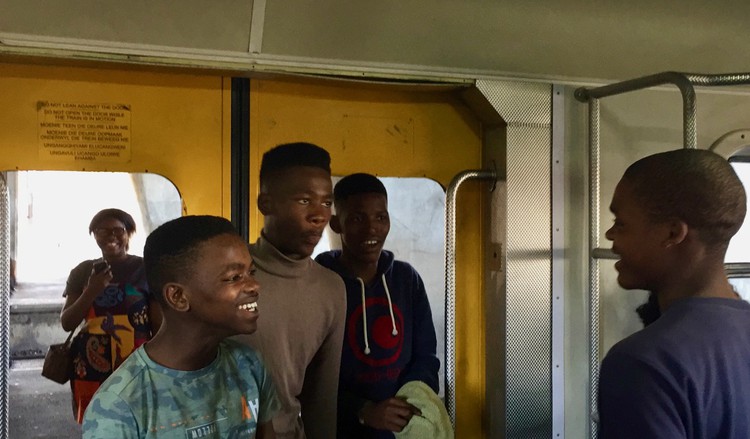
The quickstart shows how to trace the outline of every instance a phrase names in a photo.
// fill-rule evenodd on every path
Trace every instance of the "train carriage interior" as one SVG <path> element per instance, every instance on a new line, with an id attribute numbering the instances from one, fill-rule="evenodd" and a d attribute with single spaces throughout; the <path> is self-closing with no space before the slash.
<path id="1" fill-rule="evenodd" d="M 642 1 L 602 5 L 574 0 L 530 2 L 382 2 L 229 0 L 209 4 L 198 0 L 117 3 L 92 0 L 48 3 L 40 0 L 4 0 L 0 6 L 0 354 L 5 362 L 0 375 L 0 438 L 80 437 L 80 428 L 70 414 L 70 388 L 41 378 L 39 369 L 47 347 L 66 339 L 59 318 L 67 275 L 80 260 L 95 257 L 97 250 L 86 226 L 95 211 L 114 206 L 133 213 L 138 230 L 131 241 L 131 253 L 140 255 L 148 232 L 170 219 L 191 213 L 228 217 L 250 243 L 259 237 L 263 218 L 256 205 L 260 159 L 266 151 L 284 142 L 305 141 L 321 145 L 331 153 L 333 180 L 355 172 L 375 173 L 389 190 L 392 228 L 386 247 L 414 265 L 425 279 L 438 338 L 441 394 L 459 439 L 508 438 L 594 439 L 598 366 L 610 346 L 643 327 L 634 309 L 647 300 L 647 291 L 624 291 L 616 282 L 615 257 L 604 234 L 614 219 L 608 205 L 620 177 L 629 164 L 652 153 L 684 147 L 710 149 L 727 158 L 750 190 L 750 48 L 744 37 L 749 5 L 691 0 L 673 6 Z M 732 283 L 743 300 L 750 300 L 750 226 L 746 224 L 731 242 L 724 265 Z M 315 252 L 341 246 L 334 233 L 327 233 Z"/>

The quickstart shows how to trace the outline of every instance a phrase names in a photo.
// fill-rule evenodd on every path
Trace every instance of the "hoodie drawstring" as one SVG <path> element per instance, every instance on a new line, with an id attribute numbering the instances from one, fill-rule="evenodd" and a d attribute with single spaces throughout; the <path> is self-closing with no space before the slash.
<path id="1" fill-rule="evenodd" d="M 361 287 L 361 296 L 363 311 L 363 323 L 364 337 L 365 349 L 364 351 L 365 355 L 369 355 L 371 351 L 369 345 L 368 333 L 367 326 L 366 301 L 365 296 L 365 284 L 361 278 L 357 277 Z"/>
<path id="2" fill-rule="evenodd" d="M 366 309 L 365 286 L 364 282 L 361 278 L 357 277 L 361 287 L 361 296 L 363 312 L 363 333 L 365 347 L 364 354 L 369 355 L 371 351 L 369 345 L 369 341 L 367 325 L 367 313 Z M 389 309 L 392 326 L 392 335 L 395 336 L 399 334 L 396 326 L 392 301 L 388 286 L 386 282 L 385 274 L 382 274 L 381 277 L 384 287 L 389 305 Z"/>
<path id="3" fill-rule="evenodd" d="M 381 277 L 389 304 L 389 308 L 392 325 L 392 335 L 395 336 L 399 334 L 396 327 L 394 314 L 392 302 L 388 286 L 386 282 L 385 274 L 382 274 Z"/>

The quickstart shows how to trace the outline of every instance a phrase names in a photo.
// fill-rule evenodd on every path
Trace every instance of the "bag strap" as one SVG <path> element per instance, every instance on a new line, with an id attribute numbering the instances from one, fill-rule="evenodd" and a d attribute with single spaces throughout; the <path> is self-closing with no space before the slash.
<path id="1" fill-rule="evenodd" d="M 69 348 L 71 344 L 71 341 L 77 329 L 80 329 L 77 327 L 70 331 L 70 332 L 65 342 L 66 347 L 68 347 Z M 85 328 L 86 326 L 84 325 L 81 329 Z"/>
<path id="2" fill-rule="evenodd" d="M 65 342 L 65 344 L 66 346 L 70 346 L 73 336 L 76 331 L 75 329 L 71 331 L 70 332 Z"/>

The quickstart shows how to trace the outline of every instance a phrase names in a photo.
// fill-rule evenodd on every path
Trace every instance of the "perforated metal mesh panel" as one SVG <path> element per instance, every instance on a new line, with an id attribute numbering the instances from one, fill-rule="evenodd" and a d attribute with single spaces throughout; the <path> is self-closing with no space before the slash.
<path id="1" fill-rule="evenodd" d="M 547 84 L 480 81 L 476 85 L 507 123 L 507 231 L 506 350 L 505 367 L 506 389 L 505 400 L 506 436 L 510 438 L 550 438 L 552 433 L 551 376 L 551 185 L 550 180 L 551 128 L 551 86 Z"/>
<path id="2" fill-rule="evenodd" d="M 509 125 L 518 125 L 527 126 L 532 125 L 549 127 L 551 122 L 551 85 L 541 83 L 530 83 L 478 80 L 477 87 Z M 549 142 L 544 147 L 549 150 Z"/>

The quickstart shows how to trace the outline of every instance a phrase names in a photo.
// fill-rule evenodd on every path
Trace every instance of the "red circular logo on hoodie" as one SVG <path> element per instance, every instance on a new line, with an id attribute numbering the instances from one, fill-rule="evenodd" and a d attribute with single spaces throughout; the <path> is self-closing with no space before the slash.
<path id="1" fill-rule="evenodd" d="M 395 323 L 398 334 L 392 335 L 393 323 L 390 317 L 389 304 L 386 298 L 379 297 L 375 298 L 367 298 L 365 302 L 367 310 L 367 337 L 371 351 L 369 355 L 364 352 L 365 344 L 363 325 L 363 308 L 360 304 L 352 313 L 347 322 L 348 343 L 357 359 L 372 367 L 382 367 L 391 365 L 399 358 L 403 347 L 403 317 L 399 308 L 394 303 L 393 308 Z"/>

